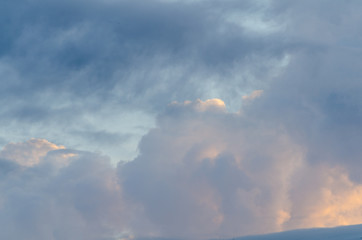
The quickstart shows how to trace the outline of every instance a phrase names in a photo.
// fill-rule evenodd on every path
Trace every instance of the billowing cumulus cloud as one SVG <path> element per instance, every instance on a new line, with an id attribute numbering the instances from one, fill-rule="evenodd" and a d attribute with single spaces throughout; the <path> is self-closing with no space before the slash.
<path id="1" fill-rule="evenodd" d="M 226 237 L 310 227 L 327 227 L 340 225 L 357 224 L 362 221 L 362 183 L 351 180 L 347 165 L 341 158 L 337 164 L 329 159 L 329 153 L 325 153 L 320 161 L 315 161 L 309 157 L 310 146 L 300 142 L 282 126 L 270 126 L 267 120 L 254 120 L 245 113 L 227 113 L 221 100 L 198 101 L 192 102 L 170 104 L 168 110 L 158 118 L 158 127 L 150 131 L 142 140 L 140 146 L 140 155 L 133 161 L 120 166 L 119 176 L 122 180 L 125 194 L 130 201 L 139 204 L 140 212 L 139 218 L 149 220 L 149 226 L 145 223 L 133 226 L 139 234 L 149 235 L 193 238 Z"/>
<path id="2" fill-rule="evenodd" d="M 9 143 L 1 152 L 1 209 L 0 220 L 5 230 L 1 232 L 3 238 L 13 237 L 35 239 L 113 239 L 118 235 L 133 234 L 138 237 L 151 236 L 197 238 L 228 237 L 310 227 L 326 227 L 361 223 L 362 212 L 362 184 L 350 178 L 349 163 L 341 160 L 337 163 L 329 159 L 329 153 L 324 154 L 324 158 L 313 161 L 309 155 L 310 147 L 296 137 L 283 126 L 271 126 L 268 120 L 257 120 L 250 117 L 247 112 L 228 113 L 222 100 L 212 99 L 207 101 L 198 100 L 170 104 L 164 113 L 159 115 L 156 128 L 152 129 L 140 142 L 140 155 L 131 162 L 121 163 L 115 169 L 105 157 L 90 153 L 70 150 L 41 139 L 34 139 L 21 143 Z M 266 96 L 262 95 L 251 102 L 261 104 Z"/>
<path id="3" fill-rule="evenodd" d="M 0 143 L 3 147 L 0 156 L 0 239 L 116 239 L 130 234 L 139 237 L 157 236 L 194 238 L 225 237 L 309 227 L 321 227 L 362 223 L 362 191 L 361 164 L 362 121 L 361 42 L 362 4 L 358 1 L 202 1 L 155 0 L 149 1 L 43 1 L 5 0 L 0 10 L 0 104 Z"/>
<path id="4" fill-rule="evenodd" d="M 253 119 L 245 112 L 234 113 L 226 111 L 225 104 L 219 98 L 204 101 L 199 100 L 180 103 L 174 102 L 158 117 L 157 126 L 144 136 L 140 144 L 140 154 L 134 161 L 121 163 L 115 169 L 107 159 L 97 154 L 67 149 L 41 139 L 32 139 L 23 143 L 9 143 L 1 152 L 1 208 L 0 221 L 5 230 L 1 232 L 3 238 L 54 239 L 114 239 L 118 236 L 197 238 L 228 237 L 310 227 L 326 227 L 361 223 L 362 219 L 362 184 L 350 177 L 349 163 L 341 159 L 337 162 L 329 159 L 330 153 L 323 154 L 316 162 L 309 156 L 310 146 L 302 142 L 284 127 L 271 126 L 270 121 Z M 260 103 L 265 96 L 252 100 Z"/>
<path id="5" fill-rule="evenodd" d="M 120 230 L 123 225 L 120 218 L 124 216 L 122 209 L 121 188 L 117 181 L 115 170 L 111 167 L 109 160 L 95 154 L 64 149 L 64 147 L 53 144 L 41 139 L 32 139 L 23 143 L 10 143 L 1 151 L 0 170 L 0 223 L 1 227 L 0 238 L 5 239 L 106 239 L 112 239 L 117 234 L 122 234 Z"/>

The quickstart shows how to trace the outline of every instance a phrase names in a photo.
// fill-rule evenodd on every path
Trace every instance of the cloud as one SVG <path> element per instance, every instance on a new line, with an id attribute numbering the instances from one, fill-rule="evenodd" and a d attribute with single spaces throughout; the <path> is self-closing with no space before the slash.
<path id="1" fill-rule="evenodd" d="M 0 222 L 6 231 L 0 231 L 1 238 L 60 239 L 106 239 L 125 232 L 132 232 L 137 236 L 185 237 L 189 238 L 224 237 L 308 227 L 361 223 L 361 167 L 360 163 L 362 135 L 360 53 L 361 5 L 359 1 L 302 1 L 154 1 L 143 3 L 136 1 L 65 1 L 59 2 L 14 0 L 6 2 L 0 10 L 0 66 L 1 122 L 0 140 L 5 146 L 0 155 L 1 201 Z M 115 162 L 122 159 L 134 161 L 120 163 L 116 170 L 103 155 L 90 152 L 108 153 Z M 52 142 L 64 144 L 68 149 Z"/>
<path id="2" fill-rule="evenodd" d="M 0 165 L 1 169 L 0 176 L 1 180 L 0 189 L 1 194 L 0 201 L 0 220 L 1 228 L 0 237 L 4 239 L 111 239 L 117 234 L 121 234 L 123 225 L 120 218 L 124 216 L 121 195 L 121 188 L 117 182 L 116 172 L 111 166 L 108 159 L 95 154 L 66 149 L 62 146 L 58 146 L 45 140 L 39 139 L 32 139 L 23 143 L 10 143 L 1 152 Z"/>
<path id="3" fill-rule="evenodd" d="M 255 99 L 260 97 L 261 95 L 262 97 L 263 91 L 264 90 L 255 90 L 248 95 L 246 95 L 242 96 L 242 100 L 246 102 L 249 102 Z"/>
<path id="4" fill-rule="evenodd" d="M 198 238 L 230 237 L 310 227 L 327 227 L 360 223 L 362 214 L 362 204 L 360 200 L 362 184 L 351 177 L 349 162 L 329 160 L 330 153 L 321 154 L 319 159 L 312 159 L 310 153 L 313 149 L 285 126 L 275 126 L 273 121 L 253 118 L 251 110 L 234 113 L 226 111 L 224 102 L 219 99 L 189 101 L 170 104 L 164 113 L 159 115 L 156 127 L 143 137 L 139 147 L 139 156 L 131 162 L 121 162 L 115 169 L 108 159 L 97 154 L 67 149 L 42 139 L 32 139 L 23 143 L 9 143 L 0 153 L 1 180 L 0 222 L 7 230 L 0 233 L 3 238 L 55 239 L 81 238 L 94 239 L 116 239 L 116 236 Z M 252 102 L 257 108 L 262 102 L 264 97 Z"/>
<path id="5" fill-rule="evenodd" d="M 362 186 L 359 182 L 354 182 L 350 179 L 349 174 L 343 167 L 318 166 L 310 166 L 301 172 L 306 176 L 292 189 L 291 200 L 293 204 L 292 210 L 294 217 L 286 224 L 288 228 L 330 227 L 335 226 L 361 224 L 362 203 L 361 199 L 362 193 Z"/>
<path id="6" fill-rule="evenodd" d="M 49 152 L 54 150 L 63 149 L 66 147 L 62 146 L 58 146 L 47 141 L 43 139 L 32 139 L 23 143 L 8 143 L 0 153 L 0 157 L 9 160 L 14 161 L 18 164 L 24 166 L 32 166 L 38 164 L 43 157 Z"/>
<path id="7" fill-rule="evenodd" d="M 267 120 L 256 121 L 245 113 L 230 113 L 226 111 L 216 111 L 212 108 L 200 110 L 199 105 L 222 101 L 218 100 L 204 101 L 198 100 L 194 102 L 172 103 L 163 115 L 159 116 L 157 127 L 149 132 L 142 140 L 140 146 L 140 154 L 135 160 L 119 166 L 119 176 L 122 181 L 124 193 L 129 201 L 139 206 L 138 218 L 149 220 L 141 223 L 133 222 L 132 229 L 140 235 L 153 236 L 195 238 L 229 237 L 310 227 L 328 227 L 340 225 L 356 224 L 361 221 L 362 202 L 360 200 L 362 184 L 351 179 L 347 164 L 341 160 L 337 165 L 328 159 L 329 153 L 320 162 L 309 157 L 310 145 L 301 142 L 287 129 L 268 124 Z"/>
<path id="8" fill-rule="evenodd" d="M 175 101 L 176 102 L 171 103 L 172 108 L 173 107 L 177 107 L 181 109 L 185 107 L 183 106 L 187 106 L 187 107 L 195 110 L 200 112 L 211 111 L 226 111 L 226 107 L 224 102 L 220 99 L 215 99 L 208 99 L 204 101 L 198 99 L 194 102 L 190 101 L 186 101 L 182 103 L 181 104 Z"/>
<path id="9" fill-rule="evenodd" d="M 280 46 L 276 30 L 265 33 L 261 39 L 252 32 L 250 22 L 247 29 L 243 24 L 251 16 L 261 23 L 270 21 L 262 18 L 268 11 L 268 7 L 253 1 L 230 1 L 221 4 L 213 1 L 162 1 L 154 0 L 143 3 L 135 1 L 104 1 L 94 0 L 86 2 L 82 0 L 57 2 L 16 0 L 7 2 L 1 11 L 1 19 L 0 30 L 4 36 L 0 43 L 0 77 L 5 80 L 1 82 L 0 90 L 3 107 L 0 112 L 1 124 L 9 126 L 7 130 L 1 130 L 0 135 L 7 135 L 9 141 L 25 141 L 32 137 L 43 138 L 81 149 L 111 152 L 115 162 L 121 159 L 131 160 L 136 154 L 137 142 L 147 131 L 139 131 L 138 126 L 152 127 L 154 116 L 168 104 L 173 101 L 201 98 L 222 98 L 230 106 L 238 108 L 235 98 L 240 98 L 241 93 L 262 83 L 256 79 L 270 79 L 284 57 L 287 50 Z M 121 151 L 116 151 L 107 145 L 116 135 L 129 136 L 132 140 L 122 143 Z M 108 133 L 109 139 L 105 141 L 83 138 L 96 132 Z M 227 17 L 232 14 L 243 17 L 232 21 Z M 125 154 L 132 147 L 132 154 Z M 129 122 L 136 123 L 129 127 Z"/>
<path id="10" fill-rule="evenodd" d="M 242 127 L 244 119 L 240 115 L 225 112 L 205 111 L 201 112 L 194 108 L 188 108 L 192 103 L 185 103 L 183 107 L 171 105 L 169 111 L 159 119 L 159 126 L 143 138 L 140 147 L 140 156 L 133 161 L 124 165 L 121 169 L 120 177 L 124 180 L 124 189 L 133 201 L 139 201 L 144 208 L 145 215 L 155 226 L 161 236 L 203 237 L 240 235 L 278 230 L 277 222 L 283 217 L 289 203 L 287 193 L 289 188 L 288 183 L 290 176 L 301 161 L 303 151 L 286 137 L 276 131 L 257 129 L 249 129 Z"/>

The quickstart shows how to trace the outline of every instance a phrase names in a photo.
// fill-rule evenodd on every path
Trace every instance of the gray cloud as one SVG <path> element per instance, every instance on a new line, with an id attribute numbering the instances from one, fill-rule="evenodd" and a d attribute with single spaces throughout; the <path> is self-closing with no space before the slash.
<path id="1" fill-rule="evenodd" d="M 237 16 L 267 15 L 268 9 L 262 5 L 247 1 L 242 2 L 232 1 L 222 4 L 211 1 L 200 2 L 130 1 L 107 2 L 101 1 L 63 1 L 59 3 L 43 1 L 30 2 L 20 1 L 7 1 L 2 10 L 0 30 L 4 33 L 0 47 L 0 75 L 2 79 L 0 92 L 2 96 L 0 100 L 4 106 L 0 113 L 2 124 L 14 124 L 11 140 L 23 141 L 31 137 L 41 137 L 53 140 L 69 141 L 72 132 L 93 128 L 93 131 L 120 134 L 131 134 L 138 138 L 146 132 L 135 134 L 133 130 L 107 125 L 103 122 L 104 118 L 118 119 L 127 116 L 139 119 L 152 118 L 170 102 L 176 100 L 217 97 L 221 97 L 234 108 L 240 105 L 234 101 L 240 97 L 240 93 L 262 83 L 256 79 L 270 78 L 268 74 L 275 70 L 289 48 L 296 48 L 286 42 L 282 45 L 276 31 L 269 33 L 256 33 L 228 18 L 231 13 Z M 91 142 L 73 142 L 69 145 L 91 150 L 95 145 Z M 152 121 L 144 121 L 138 124 L 152 126 Z M 35 136 L 34 132 L 40 133 L 46 127 L 46 132 Z M 103 145 L 100 140 L 96 145 Z M 4 131 L 2 135 L 10 135 Z M 125 123 L 120 121 L 119 126 Z M 134 156 L 122 156 L 128 158 Z"/>
<path id="2" fill-rule="evenodd" d="M 59 147 L 44 140 L 33 139 L 28 142 L 8 145 L 1 153 L 2 158 L 0 162 L 1 170 L 1 180 L 0 189 L 1 195 L 0 206 L 1 238 L 8 239 L 18 239 L 22 238 L 33 239 L 108 239 L 121 231 L 123 213 L 121 196 L 114 169 L 109 165 L 109 160 L 99 155 L 71 150 L 59 149 Z"/>
<path id="3" fill-rule="evenodd" d="M 96 154 L 64 149 L 52 149 L 55 145 L 40 141 L 46 148 L 35 148 L 36 139 L 22 144 L 8 144 L 0 154 L 0 209 L 0 224 L 8 231 L 0 231 L 2 238 L 59 239 L 109 239 L 128 230 L 138 236 L 183 237 L 190 238 L 224 237 L 308 227 L 361 223 L 361 169 L 360 165 L 361 119 L 360 43 L 361 4 L 357 1 L 277 1 L 147 1 L 66 1 L 50 3 L 42 0 L 29 2 L 8 0 L 0 10 L 0 29 L 4 34 L 0 41 L 0 101 L 1 143 L 33 137 L 46 138 L 58 144 L 110 154 L 114 162 L 120 159 L 129 160 L 135 157 L 137 141 L 145 134 L 139 145 L 139 155 L 131 162 L 119 164 L 116 170 L 105 158 Z M 225 100 L 226 106 L 220 100 L 196 101 L 215 97 Z"/>
<path id="4" fill-rule="evenodd" d="M 311 154 L 320 146 L 322 150 L 326 143 L 317 143 L 313 146 L 313 141 L 301 141 L 298 132 L 304 130 L 308 132 L 305 124 L 294 130 L 285 124 L 283 115 L 278 118 L 272 114 L 273 119 L 267 119 L 269 112 L 259 113 L 258 118 L 245 112 L 239 113 L 228 113 L 218 99 L 204 102 L 200 101 L 171 104 L 166 112 L 159 117 L 157 127 L 149 132 L 140 142 L 140 154 L 135 160 L 119 166 L 119 175 L 121 179 L 125 198 L 139 206 L 138 219 L 147 219 L 148 223 L 143 221 L 130 224 L 137 234 L 147 236 L 152 235 L 168 237 L 199 238 L 228 237 L 310 227 L 326 227 L 359 223 L 362 203 L 360 199 L 362 184 L 353 178 L 350 162 L 339 156 L 333 156 L 333 152 L 318 151 L 319 159 Z M 256 105 L 273 101 L 265 96 L 254 99 Z M 328 141 L 329 135 L 318 132 L 319 138 Z M 336 139 L 342 147 L 344 138 Z M 296 108 L 294 112 L 294 117 L 298 116 L 299 112 Z M 339 148 L 346 152 L 350 148 Z"/>

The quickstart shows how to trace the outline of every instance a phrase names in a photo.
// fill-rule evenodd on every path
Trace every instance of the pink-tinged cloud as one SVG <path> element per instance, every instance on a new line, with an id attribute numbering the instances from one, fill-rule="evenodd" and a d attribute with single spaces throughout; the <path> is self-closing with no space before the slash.
<path id="1" fill-rule="evenodd" d="M 118 183 L 115 169 L 110 164 L 108 159 L 96 154 L 66 149 L 62 146 L 58 146 L 43 139 L 32 139 L 23 143 L 9 143 L 0 153 L 1 180 L 0 187 L 0 224 L 1 228 L 0 239 L 37 239 L 41 240 L 50 239 L 108 239 L 120 233 L 123 224 L 120 218 L 124 217 L 121 196 L 121 187 Z"/>
<path id="2" fill-rule="evenodd" d="M 176 103 L 171 104 L 166 112 L 158 118 L 158 126 L 147 134 L 141 141 L 139 156 L 133 161 L 120 165 L 119 172 L 126 198 L 132 203 L 138 206 L 138 217 L 141 221 L 132 223 L 133 230 L 140 236 L 152 236 L 198 238 L 227 237 L 287 230 L 296 228 L 317 227 L 328 227 L 340 225 L 356 224 L 362 221 L 362 185 L 351 180 L 345 167 L 329 163 L 327 158 L 324 163 L 312 163 L 308 158 L 308 147 L 295 140 L 283 127 L 272 128 L 252 119 L 244 114 L 215 111 L 216 104 L 209 108 L 202 108 L 209 102 L 198 100 L 194 102 Z"/>
<path id="3" fill-rule="evenodd" d="M 51 151 L 66 148 L 63 146 L 58 146 L 44 139 L 32 139 L 26 142 L 16 143 L 10 143 L 6 145 L 0 153 L 0 158 L 3 158 L 14 161 L 20 165 L 25 166 L 32 166 L 40 163 L 40 162 L 47 154 L 47 153 Z"/>
<path id="4" fill-rule="evenodd" d="M 362 219 L 362 184 L 350 177 L 349 165 L 323 158 L 313 162 L 310 158 L 310 146 L 297 138 L 283 126 L 273 127 L 244 113 L 228 113 L 221 99 L 199 100 L 170 104 L 165 112 L 158 117 L 157 126 L 144 136 L 139 147 L 140 153 L 134 161 L 120 163 L 115 168 L 107 158 L 98 154 L 67 149 L 42 139 L 34 139 L 21 143 L 8 143 L 1 152 L 0 223 L 4 230 L 0 232 L 0 237 L 6 239 L 16 238 L 39 239 L 110 239 L 140 237 L 171 237 L 197 239 L 238 236 L 312 227 L 328 227 L 361 223 Z"/>

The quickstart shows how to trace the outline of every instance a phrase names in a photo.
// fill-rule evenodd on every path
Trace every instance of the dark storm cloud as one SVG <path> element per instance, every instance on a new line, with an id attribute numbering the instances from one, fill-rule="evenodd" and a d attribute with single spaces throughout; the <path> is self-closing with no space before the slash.
<path id="1" fill-rule="evenodd" d="M 265 58 L 281 57 L 285 50 L 277 45 L 276 41 L 271 38 L 267 40 L 250 36 L 239 27 L 224 20 L 224 15 L 231 11 L 230 7 L 239 7 L 241 12 L 246 12 L 254 6 L 250 3 L 238 4 L 223 4 L 211 2 L 199 3 L 172 3 L 153 1 L 142 2 L 138 1 L 103 2 L 91 1 L 86 4 L 81 1 L 62 1 L 61 3 L 44 1 L 24 2 L 20 1 L 7 3 L 2 15 L 2 31 L 6 37 L 2 46 L 2 59 L 18 74 L 20 79 L 6 88 L 2 88 L 3 93 L 21 95 L 25 100 L 48 90 L 52 91 L 72 93 L 71 97 L 94 95 L 102 99 L 109 97 L 108 92 L 117 83 L 121 83 L 126 92 L 131 90 L 133 98 L 141 98 L 147 89 L 158 85 L 157 79 L 132 79 L 137 81 L 131 84 L 127 78 L 128 72 L 136 70 L 159 56 L 165 56 L 171 65 L 186 64 L 187 62 L 196 63 L 196 72 L 201 68 L 213 71 L 230 71 L 230 66 L 236 61 L 244 61 L 251 55 L 261 55 Z M 168 79 L 167 90 L 173 92 L 176 85 L 187 84 L 187 79 Z M 122 71 L 120 79 L 113 78 L 115 71 Z M 170 96 L 161 103 L 162 104 L 169 102 Z"/>
<path id="2" fill-rule="evenodd" d="M 278 16 L 273 15 L 265 4 L 255 3 L 251 1 L 229 1 L 225 2 L 207 1 L 184 2 L 178 1 L 73 1 L 51 2 L 42 0 L 32 1 L 4 1 L 1 11 L 0 28 L 2 35 L 0 47 L 0 89 L 2 109 L 0 113 L 2 125 L 10 125 L 13 129 L 11 138 L 22 141 L 35 136 L 53 140 L 60 139 L 68 139 L 73 132 L 84 131 L 108 132 L 112 134 L 124 134 L 126 130 L 113 127 L 104 123 L 104 115 L 109 119 L 115 119 L 128 114 L 138 119 L 144 119 L 138 114 L 155 115 L 170 102 L 176 100 L 195 99 L 199 97 L 223 97 L 225 101 L 234 103 L 240 96 L 241 92 L 264 84 L 260 79 L 272 79 L 270 75 L 289 50 L 298 48 L 298 44 L 293 44 L 278 36 L 277 31 L 265 34 L 251 31 L 252 26 L 245 27 L 234 21 L 229 19 L 229 15 L 243 16 L 244 20 L 255 13 L 261 22 L 279 21 Z M 71 145 L 90 149 L 91 142 L 76 143 L 72 141 Z M 1 135 L 10 135 L 4 131 Z M 103 143 L 98 141 L 99 147 Z M 143 123 L 148 126 L 153 124 Z"/>

